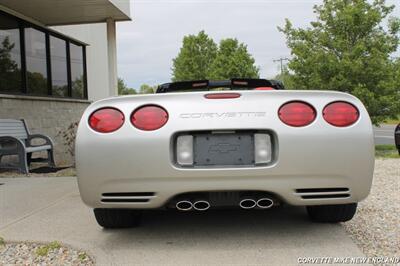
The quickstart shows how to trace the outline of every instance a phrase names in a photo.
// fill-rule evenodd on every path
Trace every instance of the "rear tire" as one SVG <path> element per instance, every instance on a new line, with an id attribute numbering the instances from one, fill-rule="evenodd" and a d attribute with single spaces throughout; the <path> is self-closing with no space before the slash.
<path id="1" fill-rule="evenodd" d="M 105 209 L 99 208 L 101 209 L 94 209 L 94 213 L 97 223 L 104 228 L 128 228 L 135 227 L 139 226 L 141 219 L 141 212 L 137 210 L 125 209 Z"/>
<path id="2" fill-rule="evenodd" d="M 345 222 L 351 220 L 356 212 L 357 207 L 357 203 L 350 203 L 352 204 L 330 205 L 325 205 L 307 206 L 307 211 L 310 218 L 313 222 L 328 223 L 332 223 Z"/>

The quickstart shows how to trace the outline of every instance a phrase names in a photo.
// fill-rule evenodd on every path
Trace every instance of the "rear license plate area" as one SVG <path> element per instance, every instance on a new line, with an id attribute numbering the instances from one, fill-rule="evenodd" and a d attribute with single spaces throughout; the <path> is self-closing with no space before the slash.
<path id="1" fill-rule="evenodd" d="M 193 134 L 193 166 L 239 166 L 254 165 L 254 134 L 249 132 L 244 133 L 211 133 Z"/>

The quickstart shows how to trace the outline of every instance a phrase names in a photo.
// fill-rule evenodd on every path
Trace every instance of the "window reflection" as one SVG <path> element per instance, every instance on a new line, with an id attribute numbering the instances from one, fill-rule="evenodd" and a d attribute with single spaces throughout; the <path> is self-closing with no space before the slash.
<path id="1" fill-rule="evenodd" d="M 69 38 L 53 32 L 45 28 L 35 26 L 28 22 L 17 18 L 10 14 L 0 11 L 0 93 L 11 94 L 22 94 L 26 93 L 31 95 L 63 97 L 83 98 L 87 95 L 84 74 L 84 47 Z M 49 85 L 51 85 L 51 91 L 49 91 Z M 22 33 L 24 38 L 20 39 Z"/>
<path id="2" fill-rule="evenodd" d="M 72 93 L 72 97 L 77 98 L 84 98 L 84 90 L 83 69 L 83 51 L 82 47 L 71 43 L 70 46 L 71 69 L 71 75 Z"/>
<path id="3" fill-rule="evenodd" d="M 46 51 L 46 47 L 45 34 L 42 32 L 32 28 L 25 28 L 25 42 L 26 56 L 27 78 L 27 91 L 29 94 L 42 95 L 48 95 L 47 82 L 47 74 Z"/>
<path id="4" fill-rule="evenodd" d="M 0 93 L 11 93 L 9 92 L 17 93 L 21 93 L 21 66 L 20 47 L 20 43 L 18 23 L 15 19 L 5 16 L 1 14 L 0 17 Z"/>
<path id="5" fill-rule="evenodd" d="M 66 43 L 67 42 L 63 40 L 52 36 L 50 38 L 50 44 L 51 66 L 52 92 L 52 96 L 59 96 L 64 97 L 68 96 L 68 85 L 67 64 Z"/>

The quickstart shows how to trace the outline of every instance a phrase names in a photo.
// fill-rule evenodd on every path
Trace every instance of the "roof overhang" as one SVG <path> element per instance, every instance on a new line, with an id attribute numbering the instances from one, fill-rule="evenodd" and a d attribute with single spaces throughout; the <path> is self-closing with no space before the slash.
<path id="1" fill-rule="evenodd" d="M 3 6 L 22 15 L 35 20 L 47 26 L 64 25 L 81 24 L 103 22 L 110 18 L 116 21 L 122 21 L 131 20 L 130 15 L 130 5 L 129 0 L 0 0 L 0 6 Z"/>

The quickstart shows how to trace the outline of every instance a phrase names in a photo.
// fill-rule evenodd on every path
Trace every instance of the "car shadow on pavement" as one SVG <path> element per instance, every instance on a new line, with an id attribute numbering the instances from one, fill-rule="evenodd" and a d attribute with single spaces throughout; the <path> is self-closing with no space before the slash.
<path id="1" fill-rule="evenodd" d="M 103 230 L 108 241 L 112 242 L 118 240 L 119 246 L 132 246 L 132 241 L 136 242 L 135 249 L 162 248 L 169 246 L 174 249 L 193 250 L 197 247 L 204 249 L 234 249 L 236 245 L 243 247 L 259 246 L 258 244 L 265 245 L 276 248 L 293 248 L 318 245 L 318 241 L 324 242 L 324 238 L 334 239 L 336 236 L 340 242 L 340 236 L 335 234 L 335 230 L 342 231 L 340 224 L 317 224 L 309 221 L 304 207 L 285 206 L 273 208 L 266 210 L 242 210 L 238 209 L 226 210 L 211 210 L 200 212 L 154 211 L 144 213 L 142 225 L 138 228 L 114 230 Z"/>

